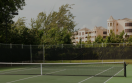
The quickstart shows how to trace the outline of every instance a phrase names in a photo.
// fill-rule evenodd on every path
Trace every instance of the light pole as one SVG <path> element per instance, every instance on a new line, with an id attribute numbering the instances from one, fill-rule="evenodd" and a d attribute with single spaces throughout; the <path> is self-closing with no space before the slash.
<path id="1" fill-rule="evenodd" d="M 6 44 L 7 42 L 7 17 L 5 17 L 6 19 Z M 18 15 L 18 13 L 8 13 L 14 15 Z M 6 16 L 7 16 L 7 15 L 6 14 Z"/>

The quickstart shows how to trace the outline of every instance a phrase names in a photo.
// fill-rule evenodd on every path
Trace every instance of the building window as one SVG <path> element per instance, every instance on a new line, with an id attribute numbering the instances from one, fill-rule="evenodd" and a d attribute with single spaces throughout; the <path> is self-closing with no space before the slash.
<path id="1" fill-rule="evenodd" d="M 125 23 L 125 26 L 132 26 L 132 23 Z"/>
<path id="2" fill-rule="evenodd" d="M 78 37 L 75 38 L 78 39 Z"/>
<path id="3" fill-rule="evenodd" d="M 94 38 L 94 36 L 91 36 L 91 38 Z"/>
<path id="4" fill-rule="evenodd" d="M 103 38 L 106 38 L 106 36 L 103 36 Z"/>
<path id="5" fill-rule="evenodd" d="M 118 27 L 118 22 L 117 25 Z"/>
<path id="6" fill-rule="evenodd" d="M 108 32 L 109 34 L 109 29 Z"/>
<path id="7" fill-rule="evenodd" d="M 84 32 L 82 32 L 82 35 L 84 35 Z"/>
<path id="8" fill-rule="evenodd" d="M 129 35 L 125 35 L 125 38 L 129 38 Z"/>
<path id="9" fill-rule="evenodd" d="M 85 32 L 85 34 L 88 34 L 88 32 Z"/>
<path id="10" fill-rule="evenodd" d="M 107 31 L 103 31 L 103 34 L 107 34 Z"/>
<path id="11" fill-rule="evenodd" d="M 79 32 L 79 35 L 81 35 L 81 32 Z"/>
<path id="12" fill-rule="evenodd" d="M 112 26 L 112 23 L 110 23 L 110 26 Z"/>
<path id="13" fill-rule="evenodd" d="M 81 38 L 84 39 L 84 37 Z"/>
<path id="14" fill-rule="evenodd" d="M 109 27 L 109 22 L 108 25 Z"/>
<path id="15" fill-rule="evenodd" d="M 95 32 L 96 34 L 96 31 Z"/>
<path id="16" fill-rule="evenodd" d="M 132 29 L 125 29 L 125 32 L 132 32 Z"/>
<path id="17" fill-rule="evenodd" d="M 117 31 L 118 33 L 118 28 Z"/>

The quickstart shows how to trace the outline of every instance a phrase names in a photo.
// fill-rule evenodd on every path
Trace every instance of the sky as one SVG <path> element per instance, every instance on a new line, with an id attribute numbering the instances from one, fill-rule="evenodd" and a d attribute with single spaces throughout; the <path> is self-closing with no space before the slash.
<path id="1" fill-rule="evenodd" d="M 76 25 L 75 30 L 80 29 L 85 27 L 91 29 L 92 29 L 96 26 L 101 26 L 105 28 L 107 28 L 107 18 L 108 20 L 110 16 L 114 16 L 112 17 L 117 20 L 118 19 L 128 18 L 132 19 L 132 10 L 131 12 L 132 4 L 132 0 L 25 0 L 26 6 L 22 7 L 25 9 L 18 11 L 19 15 L 15 16 L 16 17 L 12 20 L 16 21 L 19 19 L 17 18 L 26 17 L 26 24 L 30 29 L 30 22 L 31 18 L 32 18 L 36 19 L 38 14 L 41 12 L 46 12 L 46 14 L 49 14 L 49 12 L 54 11 L 58 11 L 60 6 L 67 4 L 76 4 L 72 6 L 73 10 L 72 8 L 71 13 L 75 16 L 76 16 L 74 20 L 77 24 L 77 27 Z"/>

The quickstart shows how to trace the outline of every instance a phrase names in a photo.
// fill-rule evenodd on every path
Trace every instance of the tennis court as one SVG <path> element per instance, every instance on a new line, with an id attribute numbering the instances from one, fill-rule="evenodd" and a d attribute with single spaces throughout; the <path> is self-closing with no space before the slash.
<path id="1" fill-rule="evenodd" d="M 124 83 L 120 80 L 124 80 L 128 78 L 128 80 L 132 75 L 128 74 L 128 76 L 126 77 L 124 77 L 124 64 L 115 62 L 117 63 L 111 63 L 113 64 L 107 63 L 96 63 L 92 64 L 86 63 L 68 63 L 62 64 L 54 63 L 50 64 L 44 63 L 43 64 L 37 63 L 38 64 L 30 63 L 31 64 L 23 63 L 24 64 L 20 63 L 19 64 L 17 63 L 12 64 L 10 63 L 4 63 L 3 65 L 7 64 L 6 65 L 5 67 L 1 66 L 0 71 L 0 83 L 115 83 L 120 82 Z M 130 66 L 127 66 L 127 72 L 129 72 L 132 67 L 132 65 L 128 65 Z M 127 83 L 129 83 L 129 79 L 128 81 Z"/>

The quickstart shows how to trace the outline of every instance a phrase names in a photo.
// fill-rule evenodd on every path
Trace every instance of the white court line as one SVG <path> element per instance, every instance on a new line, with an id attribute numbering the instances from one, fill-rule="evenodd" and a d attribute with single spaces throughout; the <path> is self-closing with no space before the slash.
<path id="1" fill-rule="evenodd" d="M 27 70 L 26 68 L 30 68 L 31 69 L 30 67 L 27 67 L 23 68 L 18 68 L 5 70 L 0 71 L 1 72 L 11 71 L 18 70 L 18 71 L 22 69 Z M 1 73 L 0 72 L 0 74 L 1 74 Z"/>
<path id="2" fill-rule="evenodd" d="M 50 74 L 58 72 L 65 71 L 66 69 L 62 70 L 56 71 L 55 72 L 47 73 L 45 74 Z"/>
<path id="3" fill-rule="evenodd" d="M 112 66 L 111 68 L 110 68 L 99 73 L 95 75 L 83 80 L 77 83 L 81 83 L 89 79 L 94 77 L 95 76 L 100 74 L 113 68 Z"/>
<path id="4" fill-rule="evenodd" d="M 19 81 L 28 79 L 41 76 L 43 75 L 38 75 L 36 76 L 30 77 L 17 80 L 9 82 L 5 82 L 7 83 L 11 83 Z M 58 72 L 66 70 L 66 69 L 62 70 L 49 73 L 45 73 L 48 74 L 54 73 Z"/>
<path id="5" fill-rule="evenodd" d="M 18 70 L 8 72 L 0 73 L 0 74 L 4 74 L 14 72 L 23 71 L 27 70 L 38 69 L 36 68 L 30 68 L 30 69 Z"/>
<path id="6" fill-rule="evenodd" d="M 18 68 L 16 69 L 12 69 L 4 70 L 0 71 L 1 72 L 9 71 L 21 69 L 26 69 L 24 68 Z"/>
<path id="7" fill-rule="evenodd" d="M 113 78 L 113 75 L 112 77 L 105 81 L 104 83 L 108 82 L 109 80 Z M 123 69 L 116 73 L 114 76 L 121 72 L 124 68 Z"/>

